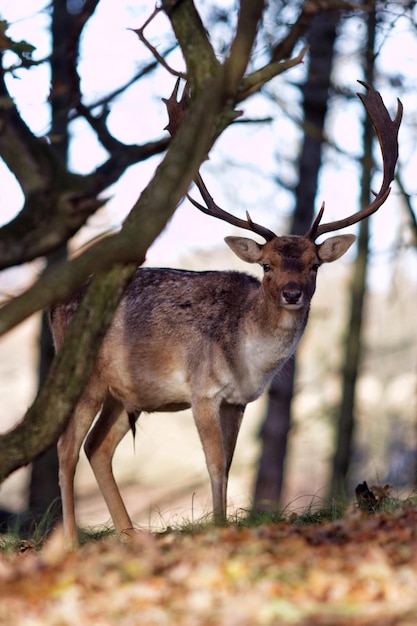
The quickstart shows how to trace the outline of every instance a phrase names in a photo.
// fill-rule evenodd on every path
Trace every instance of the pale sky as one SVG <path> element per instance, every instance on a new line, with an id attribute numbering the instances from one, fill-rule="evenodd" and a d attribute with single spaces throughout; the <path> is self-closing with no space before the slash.
<path id="1" fill-rule="evenodd" d="M 226 209 L 242 216 L 249 210 L 252 218 L 279 233 L 285 229 L 285 220 L 293 209 L 293 195 L 262 176 L 265 171 L 272 177 L 275 171 L 290 183 L 294 183 L 292 171 L 286 163 L 298 149 L 299 136 L 286 115 L 275 110 L 275 120 L 269 125 L 236 126 L 227 130 L 216 145 L 202 171 L 214 199 Z M 127 29 L 139 27 L 154 8 L 154 1 L 101 0 L 96 14 L 84 36 L 80 69 L 90 102 L 115 88 L 115 82 L 122 85 L 149 56 L 135 34 Z M 130 143 L 161 137 L 167 120 L 161 98 L 169 95 L 174 83 L 173 77 L 160 70 L 154 79 L 131 88 L 112 108 L 108 123 L 120 140 Z M 175 264 L 175 260 L 195 249 L 206 250 L 221 244 L 224 236 L 236 232 L 231 226 L 203 215 L 185 201 L 179 208 L 165 232 L 148 252 L 148 263 L 158 265 Z M 321 173 L 316 210 L 326 200 L 326 222 L 354 212 L 358 205 L 358 168 L 356 162 L 333 150 L 327 150 L 328 157 Z M 372 220 L 372 256 L 370 279 L 373 286 L 386 285 L 392 264 L 393 248 L 405 214 L 398 201 L 394 184 L 390 199 Z M 27 121 L 37 134 L 47 134 L 49 125 L 48 97 L 49 79 L 46 66 L 22 73 L 13 82 L 13 93 Z M 26 39 L 38 47 L 36 57 L 46 56 L 50 47 L 44 31 L 48 17 L 37 12 L 47 3 L 43 0 L 0 0 L 0 16 L 13 24 L 7 33 L 14 39 Z M 152 176 L 160 156 L 131 168 L 110 191 L 112 196 L 103 213 L 92 220 L 98 229 L 118 226 Z M 381 51 L 379 62 L 384 71 L 394 74 L 399 66 L 409 77 L 409 83 L 417 78 L 417 45 L 404 20 L 400 19 Z M 341 109 L 336 100 L 327 120 L 340 150 L 356 156 L 360 150 L 360 120 L 363 108 L 358 99 Z M 74 136 L 83 138 L 73 142 L 70 158 L 74 170 L 87 173 L 103 158 L 103 154 L 84 121 L 77 121 L 72 128 Z M 355 81 L 362 77 L 357 60 L 350 48 L 355 49 L 355 39 L 363 37 L 359 24 L 352 20 L 340 43 L 347 53 L 339 62 L 335 70 L 339 84 L 352 91 L 363 90 Z M 405 118 L 400 135 L 400 157 L 404 164 L 404 178 L 410 181 L 410 192 L 417 192 L 414 173 L 416 169 L 415 131 L 411 134 L 409 130 L 416 113 L 416 102 L 404 102 Z M 0 222 L 8 222 L 21 207 L 22 197 L 16 182 L 0 161 Z M 276 78 L 277 94 L 293 117 L 300 117 L 299 91 L 280 78 Z M 242 105 L 247 116 L 262 117 L 272 111 L 262 97 L 254 97 Z M 162 14 L 147 33 L 155 43 L 162 42 L 169 27 Z M 381 80 L 383 96 L 393 116 L 395 112 L 395 93 Z M 304 70 L 301 66 L 284 75 L 289 80 L 299 80 Z M 412 268 L 412 275 L 417 276 L 416 254 L 409 254 L 407 261 Z M 182 59 L 172 56 L 169 61 L 178 68 Z M 277 165 L 276 154 L 279 149 L 280 160 Z"/>

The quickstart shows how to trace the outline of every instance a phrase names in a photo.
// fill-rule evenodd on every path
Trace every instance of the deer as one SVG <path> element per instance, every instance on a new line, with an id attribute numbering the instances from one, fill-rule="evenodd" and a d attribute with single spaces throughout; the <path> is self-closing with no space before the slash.
<path id="1" fill-rule="evenodd" d="M 62 502 L 64 534 L 68 543 L 77 544 L 74 487 L 74 475 L 84 440 L 84 449 L 119 536 L 134 536 L 137 532 L 125 506 L 113 474 L 112 459 L 119 442 L 131 430 L 135 435 L 135 424 L 142 412 L 172 412 L 190 408 L 201 441 L 211 485 L 213 517 L 216 524 L 226 521 L 228 477 L 245 408 L 262 394 L 272 379 L 293 355 L 306 326 L 319 267 L 342 257 L 357 239 L 354 234 L 335 234 L 320 243 L 315 242 L 320 236 L 355 224 L 375 213 L 388 198 L 398 156 L 398 133 L 402 116 L 402 103 L 398 100 L 396 118 L 392 120 L 379 92 L 360 80 L 367 94 L 358 94 L 375 128 L 383 158 L 383 180 L 379 191 L 369 205 L 348 217 L 328 223 L 321 223 L 324 203 L 306 235 L 277 235 L 266 227 L 254 223 L 248 213 L 245 221 L 219 207 L 212 199 L 199 173 L 195 180 L 205 206 L 192 199 L 197 208 L 214 217 L 260 236 L 266 243 L 239 236 L 227 236 L 225 242 L 236 256 L 250 264 L 259 264 L 263 269 L 262 281 L 242 271 L 195 271 L 164 268 L 139 267 L 125 290 L 111 324 L 103 340 L 88 380 L 66 428 L 58 440 L 59 478 Z M 50 324 L 56 351 L 60 348 L 67 328 L 86 290 L 82 288 L 65 301 L 54 305 L 50 311 Z"/>

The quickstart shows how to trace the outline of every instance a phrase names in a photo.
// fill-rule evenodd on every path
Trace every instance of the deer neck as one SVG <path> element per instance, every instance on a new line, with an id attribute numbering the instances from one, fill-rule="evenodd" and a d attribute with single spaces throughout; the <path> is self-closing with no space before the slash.
<path id="1" fill-rule="evenodd" d="M 257 365 L 266 372 L 280 368 L 285 361 L 293 355 L 307 323 L 309 311 L 309 306 L 296 310 L 287 310 L 279 306 L 275 301 L 260 290 L 246 319 L 245 335 L 248 339 L 247 344 L 258 354 Z"/>
<path id="2" fill-rule="evenodd" d="M 277 372 L 283 367 L 285 363 L 294 353 L 306 323 L 308 312 L 290 311 L 283 310 L 278 313 L 266 310 L 255 303 L 242 322 L 240 329 L 242 334 L 239 344 L 239 356 L 234 363 L 235 375 L 232 395 L 226 399 L 231 402 L 245 404 L 254 400 L 259 397 Z"/>

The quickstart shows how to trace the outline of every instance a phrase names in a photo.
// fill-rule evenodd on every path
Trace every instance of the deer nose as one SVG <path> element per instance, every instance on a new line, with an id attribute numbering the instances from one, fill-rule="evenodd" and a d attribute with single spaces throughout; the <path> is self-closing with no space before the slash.
<path id="1" fill-rule="evenodd" d="M 293 282 L 289 282 L 283 287 L 282 292 L 282 296 L 283 304 L 292 305 L 298 305 L 302 304 L 302 291 L 300 287 L 297 283 Z"/>

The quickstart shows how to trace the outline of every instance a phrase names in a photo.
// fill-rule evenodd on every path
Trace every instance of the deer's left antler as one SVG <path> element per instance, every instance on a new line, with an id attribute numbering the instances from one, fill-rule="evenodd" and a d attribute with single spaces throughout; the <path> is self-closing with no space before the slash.
<path id="1" fill-rule="evenodd" d="M 403 112 L 403 105 L 398 98 L 396 118 L 392 120 L 379 92 L 374 90 L 366 82 L 357 81 L 367 89 L 367 94 L 357 94 L 362 101 L 376 131 L 381 149 L 383 161 L 383 180 L 379 191 L 371 203 L 356 213 L 343 219 L 323 224 L 319 224 L 325 208 L 323 204 L 312 226 L 306 236 L 314 241 L 322 234 L 350 226 L 366 218 L 377 211 L 387 198 L 390 192 L 390 185 L 393 179 L 398 155 L 398 134 Z"/>

